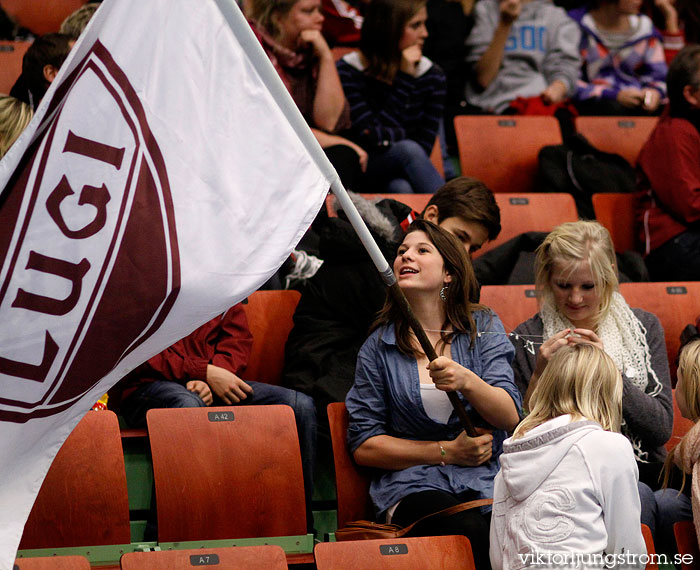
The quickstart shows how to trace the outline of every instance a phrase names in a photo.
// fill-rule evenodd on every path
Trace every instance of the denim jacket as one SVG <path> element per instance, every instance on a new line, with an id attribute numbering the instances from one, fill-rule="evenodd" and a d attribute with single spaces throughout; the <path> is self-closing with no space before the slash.
<path id="1" fill-rule="evenodd" d="M 418 368 L 415 358 L 399 352 L 396 342 L 394 326 L 385 326 L 374 331 L 361 348 L 357 362 L 355 382 L 346 399 L 349 416 L 348 443 L 352 453 L 370 437 L 384 434 L 405 439 L 429 441 L 451 440 L 457 437 L 463 429 L 454 411 L 446 425 L 436 422 L 427 415 L 422 405 Z M 370 493 L 376 509 L 380 515 L 405 496 L 425 490 L 439 490 L 459 494 L 470 490 L 476 492 L 478 498 L 491 498 L 493 494 L 493 480 L 499 468 L 498 457 L 502 450 L 502 443 L 507 435 L 504 430 L 493 430 L 493 455 L 488 463 L 475 467 L 420 465 L 397 471 L 380 471 L 371 484 Z M 490 385 L 504 389 L 512 398 L 519 411 L 521 406 L 521 396 L 514 382 L 511 365 L 514 350 L 496 314 L 479 311 L 474 314 L 478 335 L 472 348 L 468 333 L 456 335 L 451 344 L 452 359 L 471 370 Z M 488 427 L 462 395 L 458 393 L 475 425 Z"/>

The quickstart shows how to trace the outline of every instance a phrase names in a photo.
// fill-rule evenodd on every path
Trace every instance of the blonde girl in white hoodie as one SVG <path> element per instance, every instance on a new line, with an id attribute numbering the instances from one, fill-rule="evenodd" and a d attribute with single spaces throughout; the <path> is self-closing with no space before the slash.
<path id="1" fill-rule="evenodd" d="M 490 557 L 493 569 L 515 570 L 532 566 L 543 568 L 603 568 L 605 563 L 624 568 L 644 568 L 646 550 L 640 524 L 640 502 L 637 488 L 638 470 L 629 440 L 619 433 L 622 409 L 622 379 L 614 362 L 602 349 L 590 344 L 575 344 L 561 349 L 552 356 L 531 396 L 531 412 L 504 443 L 500 471 L 495 479 L 494 500 L 490 534 Z"/>

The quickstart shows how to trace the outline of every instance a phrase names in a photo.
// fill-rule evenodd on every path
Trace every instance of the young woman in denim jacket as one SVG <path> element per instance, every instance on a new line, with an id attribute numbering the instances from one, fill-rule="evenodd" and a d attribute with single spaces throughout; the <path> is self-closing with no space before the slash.
<path id="1" fill-rule="evenodd" d="M 346 399 L 350 420 L 348 435 L 349 445 L 357 463 L 378 469 L 370 491 L 378 516 L 404 527 L 427 514 L 473 499 L 491 498 L 502 442 L 519 421 L 520 395 L 514 383 L 511 366 L 513 349 L 497 316 L 484 307 L 470 302 L 476 290 L 474 274 L 463 248 L 454 237 L 429 222 L 418 220 L 411 225 L 398 251 L 393 267 L 399 284 L 440 357 L 429 363 L 394 300 L 388 299 L 358 357 L 355 382 Z M 481 507 L 446 517 L 435 517 L 413 528 L 413 535 L 465 534 L 471 541 L 478 568 L 488 568 L 488 540 L 490 509 Z M 456 392 L 481 433 L 473 438 L 466 435 L 447 397 L 447 392 Z"/>

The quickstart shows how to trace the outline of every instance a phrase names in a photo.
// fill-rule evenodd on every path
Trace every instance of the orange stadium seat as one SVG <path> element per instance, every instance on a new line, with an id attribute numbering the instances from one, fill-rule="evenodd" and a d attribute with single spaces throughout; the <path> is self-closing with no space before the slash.
<path id="1" fill-rule="evenodd" d="M 43 483 L 25 526 L 19 549 L 34 549 L 119 544 L 129 544 L 131 540 L 126 475 L 117 416 L 111 411 L 91 411 L 86 414 L 67 439 L 57 455 Z"/>
<path id="2" fill-rule="evenodd" d="M 687 324 L 694 322 L 700 313 L 700 282 L 653 282 L 649 283 L 620 283 L 620 291 L 630 306 L 643 309 L 656 315 L 659 319 L 664 329 L 667 352 L 674 385 L 675 381 L 676 366 L 675 362 L 680 346 L 680 334 Z"/>
<path id="3" fill-rule="evenodd" d="M 373 520 L 373 508 L 369 494 L 369 488 L 371 480 L 370 471 L 356 464 L 349 452 L 347 444 L 348 414 L 344 402 L 335 402 L 327 406 L 333 452 L 336 483 L 337 507 L 337 528 L 343 528 L 349 521 L 360 520 Z"/>
<path id="4" fill-rule="evenodd" d="M 489 307 L 499 316 L 507 332 L 511 332 L 521 323 L 535 315 L 538 311 L 538 307 L 534 285 L 493 285 L 481 287 L 480 303 Z"/>
<path id="5" fill-rule="evenodd" d="M 522 233 L 534 231 L 549 232 L 555 227 L 565 222 L 578 221 L 578 216 L 575 202 L 571 194 L 559 193 L 528 193 L 523 194 L 501 193 L 494 195 L 500 210 L 502 231 L 496 239 L 487 243 L 473 255 L 476 257 L 500 245 Z"/>
<path id="6" fill-rule="evenodd" d="M 380 540 L 349 541 L 339 542 L 326 542 L 317 544 L 314 551 L 317 570 L 354 570 L 359 567 L 365 570 L 408 570 L 434 568 L 444 570 L 476 570 L 469 540 L 463 536 L 430 536 Z"/>
<path id="7" fill-rule="evenodd" d="M 194 567 L 201 566 L 214 566 L 219 570 L 234 569 L 259 570 L 286 570 L 288 567 L 284 551 L 280 546 L 272 545 L 259 546 L 200 549 L 141 552 L 125 553 L 121 559 L 121 570 L 190 570 Z"/>
<path id="8" fill-rule="evenodd" d="M 692 521 L 682 521 L 674 524 L 674 533 L 679 554 L 683 556 L 685 560 L 690 560 L 690 562 L 683 562 L 681 565 L 682 570 L 700 570 L 700 549 L 698 546 L 698 541 L 694 525 Z"/>
<path id="9" fill-rule="evenodd" d="M 152 409 L 146 414 L 151 448 L 156 496 L 159 543 L 193 541 L 306 535 L 306 516 L 301 457 L 293 409 L 284 405 L 247 406 L 169 409 Z M 297 555 L 312 562 L 311 552 Z"/>
<path id="10" fill-rule="evenodd" d="M 23 57 L 31 43 L 30 41 L 0 41 L 0 94 L 8 94 L 22 71 L 22 61 Z"/>
<path id="11" fill-rule="evenodd" d="M 655 546 L 653 540 L 650 528 L 646 525 L 642 523 L 641 527 L 647 550 L 647 555 L 651 555 L 656 554 Z M 650 560 L 645 567 L 645 570 L 658 570 L 658 565 L 654 563 Z"/>
<path id="12" fill-rule="evenodd" d="M 635 249 L 635 199 L 634 194 L 622 193 L 597 193 L 592 195 L 592 201 L 596 219 L 609 231 L 616 251 L 620 253 Z"/>
<path id="13" fill-rule="evenodd" d="M 250 330 L 253 336 L 253 345 L 247 368 L 242 376 L 246 380 L 262 382 L 271 384 L 280 385 L 284 359 L 284 348 L 289 334 L 293 326 L 293 315 L 301 295 L 297 290 L 272 290 L 270 291 L 257 291 L 250 295 L 244 307 Z"/>
<path id="14" fill-rule="evenodd" d="M 658 117 L 618 117 L 610 116 L 606 117 L 585 116 L 576 118 L 576 129 L 581 134 L 595 147 L 605 152 L 618 154 L 627 160 L 631 165 L 635 165 L 641 149 L 655 127 L 658 120 Z"/>
<path id="15" fill-rule="evenodd" d="M 554 117 L 544 116 L 457 116 L 454 121 L 462 174 L 480 179 L 494 192 L 529 192 L 536 190 L 535 181 L 538 165 L 538 153 L 543 146 L 561 144 L 562 140 L 558 122 Z"/>
<path id="16" fill-rule="evenodd" d="M 36 35 L 42 35 L 59 31 L 60 25 L 67 16 L 86 3 L 86 0 L 0 0 L 0 6 L 23 27 L 27 28 Z"/>
<path id="17" fill-rule="evenodd" d="M 91 567 L 88 559 L 82 556 L 53 556 L 49 557 L 25 558 L 16 559 L 13 570 L 90 570 Z"/>

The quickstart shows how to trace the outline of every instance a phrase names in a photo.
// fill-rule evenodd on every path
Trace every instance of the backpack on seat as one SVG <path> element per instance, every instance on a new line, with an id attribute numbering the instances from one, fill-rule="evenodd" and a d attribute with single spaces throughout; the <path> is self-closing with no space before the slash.
<path id="1" fill-rule="evenodd" d="M 595 219 L 591 196 L 595 193 L 608 192 L 626 193 L 635 191 L 636 174 L 632 166 L 623 158 L 616 154 L 604 152 L 594 147 L 580 133 L 565 138 L 564 143 L 560 145 L 544 146 L 538 156 L 539 163 L 537 189 L 543 192 L 563 192 L 571 194 L 574 198 L 579 216 L 584 219 Z"/>

